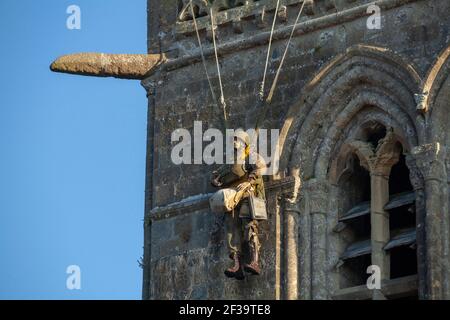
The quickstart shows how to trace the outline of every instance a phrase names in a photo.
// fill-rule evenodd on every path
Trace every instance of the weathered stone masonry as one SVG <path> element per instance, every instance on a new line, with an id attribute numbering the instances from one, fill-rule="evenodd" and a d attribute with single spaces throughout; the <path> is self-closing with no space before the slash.
<path id="1" fill-rule="evenodd" d="M 269 221 L 262 224 L 262 275 L 241 281 L 231 281 L 223 276 L 223 270 L 228 263 L 224 242 L 223 217 L 210 213 L 207 199 L 213 190 L 208 181 L 213 165 L 174 165 L 171 161 L 171 132 L 178 128 L 192 129 L 195 120 L 203 122 L 205 131 L 208 127 L 222 128 L 221 111 L 212 100 L 202 63 L 192 19 L 185 0 L 148 0 L 148 56 L 126 55 L 123 62 L 108 56 L 108 65 L 99 67 L 73 65 L 64 60 L 62 66 L 55 62 L 55 71 L 141 79 L 148 96 L 148 123 L 143 290 L 143 299 L 393 299 L 397 298 L 450 299 L 450 219 L 449 214 L 450 152 L 450 38 L 450 3 L 446 0 L 381 0 L 377 1 L 335 0 L 306 0 L 305 11 L 296 30 L 270 109 L 265 116 L 263 128 L 280 128 L 280 172 L 266 180 Z M 216 1 L 217 42 L 226 100 L 230 121 L 234 127 L 253 128 L 256 119 L 258 90 L 262 77 L 276 0 Z M 278 14 L 270 58 L 268 81 L 273 79 L 302 0 L 284 0 Z M 218 83 L 209 13 L 200 0 L 194 0 L 195 12 L 213 85 L 218 93 Z M 380 290 L 368 290 L 366 267 L 376 263 L 381 269 L 382 286 Z M 382 29 L 367 29 L 367 7 L 374 3 L 381 8 Z M 133 60 L 146 62 L 145 70 L 128 63 Z M 116 68 L 118 61 L 125 69 Z"/>
<path id="2" fill-rule="evenodd" d="M 448 85 L 449 3 L 445 1 L 376 1 L 382 10 L 382 30 L 368 30 L 366 26 L 368 1 L 311 1 L 299 25 L 270 110 L 263 127 L 282 129 L 282 171 L 268 183 L 270 221 L 264 227 L 263 260 L 265 271 L 261 277 L 240 282 L 226 280 L 221 273 L 227 263 L 224 245 L 222 218 L 208 213 L 207 196 L 187 203 L 171 204 L 197 194 L 207 194 L 213 191 L 207 183 L 211 167 L 205 165 L 175 166 L 170 163 L 170 133 L 177 127 L 192 128 L 194 120 L 200 120 L 212 127 L 220 127 L 220 114 L 211 98 L 190 19 L 178 21 L 177 1 L 149 2 L 149 50 L 153 53 L 165 52 L 170 61 L 142 82 L 150 94 L 149 111 L 155 115 L 149 126 L 149 151 L 154 159 L 149 163 L 147 208 L 148 234 L 145 298 L 157 299 L 188 298 L 256 298 L 271 299 L 394 298 L 401 295 L 432 299 L 449 298 L 448 281 L 448 200 L 446 174 L 448 129 L 444 126 L 448 119 Z M 238 7 L 219 12 L 218 44 L 226 98 L 232 124 L 249 128 L 253 126 L 257 94 L 262 74 L 275 1 L 268 1 L 266 14 L 249 14 L 251 8 Z M 335 232 L 339 219 L 354 203 L 340 204 L 342 197 L 350 197 L 350 191 L 340 190 L 343 166 L 351 153 L 367 166 L 372 180 L 371 207 L 372 244 L 368 257 L 383 267 L 384 290 L 370 293 L 363 284 L 347 287 L 345 276 L 347 261 L 341 267 L 339 262 L 349 243 L 342 239 L 347 231 Z M 393 279 L 389 277 L 390 253 L 382 248 L 391 240 L 389 232 L 389 214 L 383 209 L 389 200 L 389 174 L 403 152 L 407 155 L 410 174 L 416 197 L 417 274 Z M 269 78 L 273 77 L 301 1 L 290 1 L 283 11 L 287 17 L 277 21 Z M 364 130 L 374 124 L 393 129 L 391 140 L 377 161 L 374 150 L 368 145 L 369 160 L 353 145 L 364 142 Z M 207 15 L 198 18 L 211 76 L 216 74 Z"/>

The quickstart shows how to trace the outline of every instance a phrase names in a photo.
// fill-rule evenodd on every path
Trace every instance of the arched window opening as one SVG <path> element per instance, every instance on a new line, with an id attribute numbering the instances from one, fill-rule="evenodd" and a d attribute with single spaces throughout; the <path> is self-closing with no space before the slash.
<path id="1" fill-rule="evenodd" d="M 389 187 L 390 201 L 384 208 L 389 214 L 389 228 L 391 239 L 384 249 L 390 251 L 390 278 L 393 279 L 417 274 L 416 230 L 415 231 L 416 223 L 415 194 L 409 176 L 409 170 L 406 164 L 405 157 L 402 153 L 400 157 L 399 162 L 392 167 L 389 179 Z"/>
<path id="2" fill-rule="evenodd" d="M 404 192 L 412 192 L 413 188 L 410 181 L 409 170 L 406 164 L 405 155 L 402 153 L 399 160 L 397 164 L 392 167 L 389 180 L 389 186 L 390 194 L 395 195 L 393 194 L 398 194 Z"/>
<path id="3" fill-rule="evenodd" d="M 359 133 L 357 141 L 351 145 L 358 148 L 357 154 L 364 157 L 364 167 L 361 166 L 358 156 L 354 154 L 349 155 L 346 165 L 340 164 L 343 169 L 337 182 L 339 210 L 338 222 L 333 231 L 339 234 L 340 254 L 338 264 L 339 292 L 334 296 L 338 298 L 347 297 L 362 299 L 377 299 L 381 297 L 388 299 L 409 298 L 414 299 L 418 298 L 417 283 L 416 222 L 415 193 L 410 180 L 410 174 L 402 147 L 393 130 L 374 122 L 365 125 Z M 381 280 L 385 288 L 375 293 L 366 286 L 369 275 L 366 268 L 374 264 L 379 267 Z M 343 161 L 342 157 L 335 161 Z"/>
<path id="4" fill-rule="evenodd" d="M 340 288 L 345 288 L 365 284 L 367 276 L 366 272 L 367 268 L 371 263 L 370 254 L 370 236 L 371 232 L 370 223 L 370 176 L 368 171 L 360 165 L 360 161 L 356 155 L 351 155 L 347 164 L 347 172 L 340 180 L 340 209 L 339 225 L 343 228 L 341 231 L 341 236 L 344 252 L 340 259 L 344 262 L 341 268 L 340 277 Z"/>
<path id="5" fill-rule="evenodd" d="M 381 140 L 385 137 L 387 132 L 385 127 L 381 125 L 377 124 L 375 124 L 368 130 L 366 134 L 367 134 L 366 141 L 370 143 L 374 148 L 376 148 Z"/>

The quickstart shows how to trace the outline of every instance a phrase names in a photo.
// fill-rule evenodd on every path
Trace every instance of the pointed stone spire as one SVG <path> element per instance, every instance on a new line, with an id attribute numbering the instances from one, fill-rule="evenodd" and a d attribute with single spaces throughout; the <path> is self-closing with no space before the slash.
<path id="1" fill-rule="evenodd" d="M 106 77 L 113 77 L 123 79 L 133 79 L 140 80 L 144 79 L 147 74 L 157 68 L 166 61 L 166 57 L 162 54 L 115 54 L 93 53 L 79 53 L 61 56 L 51 64 L 50 69 L 55 72 L 65 73 L 89 76 Z"/>

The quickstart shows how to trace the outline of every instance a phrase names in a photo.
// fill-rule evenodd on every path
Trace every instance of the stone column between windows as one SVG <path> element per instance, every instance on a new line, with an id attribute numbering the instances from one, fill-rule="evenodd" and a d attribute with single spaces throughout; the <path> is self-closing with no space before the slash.
<path id="1" fill-rule="evenodd" d="M 375 149 L 369 143 L 358 141 L 351 144 L 356 148 L 362 164 L 370 173 L 371 185 L 371 208 L 370 212 L 371 228 L 371 264 L 380 267 L 381 281 L 390 279 L 390 254 L 383 249 L 390 239 L 389 215 L 384 209 L 385 205 L 389 202 L 389 178 L 392 167 L 399 161 L 401 148 L 398 144 L 392 129 L 390 129 Z M 372 299 L 377 300 L 386 299 L 382 292 L 382 288 L 373 290 Z"/>
<path id="2" fill-rule="evenodd" d="M 426 258 L 427 298 L 434 300 L 449 299 L 445 289 L 449 287 L 449 260 L 445 253 L 448 251 L 449 221 L 447 187 L 447 177 L 445 164 L 446 150 L 443 146 L 438 143 L 431 143 L 426 145 L 418 146 L 412 150 L 412 155 L 416 160 L 417 166 L 421 172 L 424 179 L 425 186 L 426 204 L 425 223 Z"/>
<path id="3" fill-rule="evenodd" d="M 288 300 L 298 300 L 298 225 L 298 216 L 300 212 L 298 208 L 296 198 L 291 194 L 285 194 L 283 198 L 283 204 L 285 216 L 284 218 L 285 252 L 286 278 L 285 276 L 286 283 L 285 298 Z"/>
<path id="4" fill-rule="evenodd" d="M 371 235 L 372 257 L 372 265 L 379 266 L 381 274 L 381 281 L 390 279 L 390 253 L 384 250 L 385 245 L 389 242 L 390 238 L 389 213 L 384 210 L 385 205 L 389 202 L 389 178 L 392 167 L 399 161 L 400 153 L 400 149 L 396 144 L 392 132 L 390 132 L 377 148 L 376 153 L 370 160 L 371 192 Z M 386 299 L 381 290 L 373 290 L 373 300 Z"/>
<path id="5" fill-rule="evenodd" d="M 308 181 L 307 186 L 311 225 L 311 298 L 314 300 L 323 300 L 328 299 L 327 282 L 326 248 L 327 238 L 327 225 L 326 221 L 327 217 L 329 194 L 329 185 L 327 181 L 312 179 Z"/>
<path id="6" fill-rule="evenodd" d="M 383 209 L 389 200 L 389 174 L 392 167 L 384 166 L 375 167 L 371 172 L 371 229 L 372 265 L 376 265 L 380 268 L 382 281 L 390 278 L 390 260 L 389 253 L 384 250 L 383 249 L 390 239 L 389 220 L 388 213 Z M 373 290 L 373 300 L 385 299 L 384 295 L 378 290 Z"/>
<path id="7" fill-rule="evenodd" d="M 411 154 L 406 154 L 406 161 L 410 174 L 410 180 L 415 192 L 416 230 L 417 261 L 418 271 L 418 296 L 420 300 L 428 299 L 428 291 L 427 286 L 428 286 L 426 274 L 427 270 L 426 255 L 426 237 L 425 226 L 426 214 L 425 199 L 424 180 L 422 174 L 417 165 L 416 160 Z"/>

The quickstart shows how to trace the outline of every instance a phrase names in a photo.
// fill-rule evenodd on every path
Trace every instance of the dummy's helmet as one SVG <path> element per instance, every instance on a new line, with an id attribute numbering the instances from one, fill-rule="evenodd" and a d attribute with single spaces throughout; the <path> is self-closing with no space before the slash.
<path id="1" fill-rule="evenodd" d="M 235 130 L 234 137 L 239 139 L 240 140 L 245 143 L 246 146 L 250 146 L 251 140 L 250 142 L 250 137 L 247 132 L 246 132 L 241 128 Z"/>

